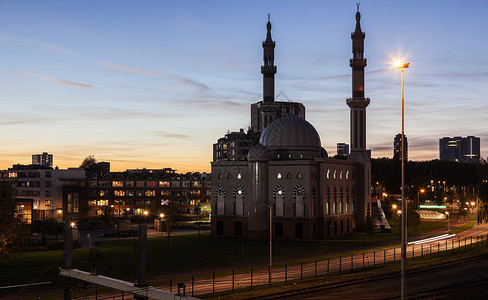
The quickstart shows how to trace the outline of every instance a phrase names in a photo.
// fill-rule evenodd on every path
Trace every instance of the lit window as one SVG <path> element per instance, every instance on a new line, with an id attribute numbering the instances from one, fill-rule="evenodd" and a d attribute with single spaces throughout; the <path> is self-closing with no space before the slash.
<path id="1" fill-rule="evenodd" d="M 113 181 L 112 184 L 113 187 L 123 187 L 124 185 L 125 184 L 121 181 Z"/>
<path id="2" fill-rule="evenodd" d="M 237 175 L 237 179 L 241 179 L 242 177 L 240 173 Z"/>
<path id="3" fill-rule="evenodd" d="M 298 180 L 299 179 L 302 179 L 302 174 L 299 172 L 297 175 Z"/>
<path id="4" fill-rule="evenodd" d="M 45 200 L 45 206 L 51 206 L 51 201 L 49 200 Z"/>
<path id="5" fill-rule="evenodd" d="M 292 159 L 292 154 L 288 154 L 288 158 L 291 159 Z"/>
<path id="6" fill-rule="evenodd" d="M 346 173 L 346 179 L 349 179 L 349 170 L 347 170 Z"/>
<path id="7" fill-rule="evenodd" d="M 343 179 L 343 170 L 341 170 L 340 173 L 340 179 Z"/>
<path id="8" fill-rule="evenodd" d="M 327 169 L 327 176 L 326 174 L 327 179 L 330 179 L 330 169 Z"/>
<path id="9" fill-rule="evenodd" d="M 282 176 L 281 173 L 278 173 L 277 175 L 277 179 L 281 179 Z"/>
<path id="10" fill-rule="evenodd" d="M 334 170 L 333 178 L 336 179 L 337 172 L 338 171 Z"/>

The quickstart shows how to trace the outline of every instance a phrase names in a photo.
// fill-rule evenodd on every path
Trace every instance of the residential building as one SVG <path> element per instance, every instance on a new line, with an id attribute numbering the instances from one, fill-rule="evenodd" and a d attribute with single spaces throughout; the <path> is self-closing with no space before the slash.
<path id="1" fill-rule="evenodd" d="M 337 143 L 337 154 L 338 156 L 347 157 L 349 154 L 349 144 L 343 143 Z"/>
<path id="2" fill-rule="evenodd" d="M 451 138 L 449 137 L 444 137 L 441 139 L 439 139 L 439 156 L 441 160 L 455 161 L 469 163 L 478 163 L 480 160 L 480 138 L 473 136 L 468 136 L 464 138 L 459 136 Z"/>
<path id="3" fill-rule="evenodd" d="M 43 154 L 36 154 L 32 155 L 32 165 L 39 165 L 43 167 L 50 168 L 54 167 L 53 166 L 53 155 L 46 152 L 41 153 Z"/>
<path id="4" fill-rule="evenodd" d="M 394 141 L 393 147 L 394 151 L 393 155 L 394 159 L 401 159 L 402 140 L 402 136 L 401 133 L 395 136 Z M 404 161 L 407 162 L 408 162 L 408 140 L 405 134 L 404 136 L 404 147 L 403 151 L 404 155 Z"/>

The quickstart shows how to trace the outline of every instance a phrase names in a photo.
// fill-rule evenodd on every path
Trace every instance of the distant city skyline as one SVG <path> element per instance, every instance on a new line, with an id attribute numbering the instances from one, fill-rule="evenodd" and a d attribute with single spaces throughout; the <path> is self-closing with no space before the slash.
<path id="1" fill-rule="evenodd" d="M 87 1 L 81 3 L 58 1 L 1 1 L 0 6 L 0 92 L 2 103 L 0 121 L 3 142 L 0 151 L 0 169 L 6 169 L 17 163 L 29 164 L 33 153 L 48 152 L 54 154 L 54 165 L 63 168 L 79 166 L 85 157 L 93 154 L 98 161 L 109 161 L 114 171 L 137 168 L 173 168 L 179 171 L 209 171 L 213 144 L 230 129 L 236 131 L 249 126 L 249 105 L 262 99 L 262 42 L 266 37 L 267 13 L 271 13 L 273 38 L 276 42 L 275 61 L 277 68 L 275 94 L 278 101 L 301 101 L 307 108 L 307 118 L 320 134 L 323 147 L 333 155 L 338 142 L 349 143 L 349 110 L 345 101 L 350 96 L 351 82 L 349 62 L 351 55 L 350 45 L 356 1 L 310 1 L 305 4 L 291 1 L 255 1 L 223 3 L 215 1 L 145 2 L 109 2 Z M 486 33 L 488 1 L 396 2 L 377 0 L 360 4 L 362 30 L 366 32 L 365 53 L 367 60 L 365 90 L 371 101 L 368 111 L 366 149 L 372 149 L 372 157 L 392 157 L 391 137 L 401 130 L 400 71 L 390 65 L 394 59 L 404 59 L 412 64 L 405 74 L 406 134 L 409 138 L 409 160 L 430 160 L 439 158 L 439 139 L 446 136 L 480 136 L 482 158 L 488 154 L 488 124 L 485 119 L 488 72 L 483 68 L 488 62 Z"/>

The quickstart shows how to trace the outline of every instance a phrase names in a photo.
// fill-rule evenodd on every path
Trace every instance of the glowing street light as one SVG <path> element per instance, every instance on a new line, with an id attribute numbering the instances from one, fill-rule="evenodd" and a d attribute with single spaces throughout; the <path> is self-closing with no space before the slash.
<path id="1" fill-rule="evenodd" d="M 402 240 L 401 247 L 401 300 L 404 300 L 406 297 L 406 259 L 407 229 L 407 212 L 406 201 L 404 195 L 405 189 L 404 166 L 405 162 L 405 158 L 404 127 L 404 69 L 409 68 L 410 63 L 398 61 L 394 63 L 395 68 L 400 68 L 402 73 L 401 92 L 401 99 L 402 121 L 401 144 L 401 187 L 402 210 L 406 212 L 401 215 Z"/>
<path id="2" fill-rule="evenodd" d="M 142 213 L 144 214 L 145 224 L 147 224 L 147 219 L 148 211 L 146 210 Z"/>

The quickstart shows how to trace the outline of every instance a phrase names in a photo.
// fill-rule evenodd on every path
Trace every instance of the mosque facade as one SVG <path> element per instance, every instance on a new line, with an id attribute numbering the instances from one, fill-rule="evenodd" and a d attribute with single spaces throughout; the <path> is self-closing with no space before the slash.
<path id="1" fill-rule="evenodd" d="M 355 231 L 364 222 L 369 211 L 370 195 L 370 160 L 366 150 L 366 109 L 370 100 L 364 97 L 364 70 L 367 60 L 363 57 L 365 35 L 360 26 L 360 15 L 359 10 L 356 14 L 356 29 L 351 35 L 353 57 L 349 60 L 352 71 L 352 97 L 345 100 L 350 109 L 350 134 L 351 152 L 346 160 L 329 158 L 327 152 L 321 145 L 321 139 L 315 128 L 305 118 L 305 106 L 298 102 L 281 102 L 274 99 L 274 77 L 277 71 L 274 61 L 275 42 L 271 39 L 271 24 L 268 16 L 266 39 L 263 43 L 263 65 L 260 70 L 263 75 L 263 100 L 251 105 L 251 125 L 247 131 L 232 132 L 219 139 L 213 147 L 211 194 L 212 211 L 211 224 L 211 236 L 234 237 L 246 237 L 254 239 L 263 239 L 271 236 L 276 239 L 298 239 L 309 240 L 329 238 Z"/>

